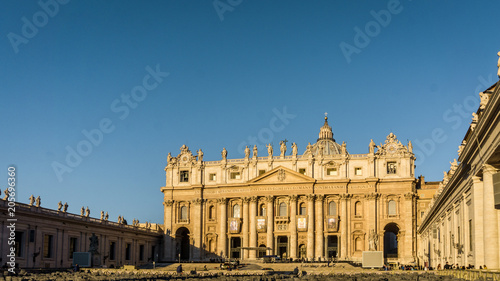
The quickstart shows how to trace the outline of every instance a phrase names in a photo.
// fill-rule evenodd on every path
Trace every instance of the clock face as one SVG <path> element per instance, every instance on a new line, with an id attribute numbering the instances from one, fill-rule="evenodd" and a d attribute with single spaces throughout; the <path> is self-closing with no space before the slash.
<path id="1" fill-rule="evenodd" d="M 187 162 L 188 160 L 188 156 L 186 155 L 184 155 L 181 159 L 182 162 Z"/>
<path id="2" fill-rule="evenodd" d="M 393 144 L 392 144 L 387 147 L 387 151 L 390 153 L 395 153 L 396 151 L 396 146 Z"/>

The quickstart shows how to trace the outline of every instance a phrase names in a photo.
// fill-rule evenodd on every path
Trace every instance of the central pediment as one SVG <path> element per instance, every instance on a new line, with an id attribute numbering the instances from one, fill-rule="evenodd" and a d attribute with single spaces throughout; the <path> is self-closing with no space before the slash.
<path id="1" fill-rule="evenodd" d="M 247 182 L 249 183 L 264 184 L 272 184 L 293 183 L 311 183 L 315 182 L 315 179 L 292 170 L 282 166 L 279 166 Z"/>

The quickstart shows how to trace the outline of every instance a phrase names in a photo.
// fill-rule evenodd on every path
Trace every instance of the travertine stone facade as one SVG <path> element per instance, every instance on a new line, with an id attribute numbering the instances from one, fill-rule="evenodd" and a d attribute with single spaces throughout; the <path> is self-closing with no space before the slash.
<path id="1" fill-rule="evenodd" d="M 420 259 L 434 267 L 442 266 L 447 262 L 451 264 L 482 266 L 486 265 L 488 269 L 500 269 L 500 210 L 494 208 L 493 177 L 500 167 L 500 89 L 498 82 L 480 94 L 480 104 L 478 110 L 472 114 L 472 122 L 458 150 L 458 159 L 450 163 L 450 170 L 445 173 L 437 194 L 433 199 L 429 210 L 418 231 L 421 241 L 418 254 Z"/>
<path id="2" fill-rule="evenodd" d="M 161 243 L 163 230 L 156 224 L 143 224 L 127 225 L 110 221 L 105 218 L 98 219 L 84 215 L 79 215 L 66 212 L 67 206 L 62 210 L 48 209 L 40 206 L 40 199 L 35 205 L 32 199 L 30 205 L 16 202 L 15 211 L 15 229 L 7 228 L 12 222 L 2 219 L 0 223 L 0 250 L 3 265 L 10 261 L 10 246 L 15 248 L 15 262 L 21 268 L 67 268 L 72 266 L 73 260 L 73 252 L 94 252 L 92 262 L 95 267 L 119 267 L 125 265 L 133 265 L 137 266 L 161 260 Z M 8 200 L 0 200 L 0 213 L 8 215 Z M 91 246 L 91 236 L 96 243 L 93 250 Z M 14 245 L 9 244 L 9 239 L 13 239 Z"/>
<path id="3" fill-rule="evenodd" d="M 204 260 L 223 257 L 249 259 L 255 259 L 265 254 L 274 254 L 286 258 L 315 260 L 336 257 L 340 259 L 360 261 L 363 251 L 367 251 L 371 244 L 377 250 L 384 251 L 388 262 L 401 262 L 406 263 L 415 261 L 416 245 L 416 181 L 414 175 L 414 158 L 411 142 L 405 147 L 392 132 L 387 137 L 384 143 L 376 146 L 373 140 L 368 144 L 368 154 L 348 154 L 346 143 L 338 144 L 333 137 L 333 133 L 326 117 L 316 143 L 307 145 L 305 152 L 300 156 L 295 142 L 289 148 L 284 141 L 279 144 L 280 156 L 274 156 L 272 145 L 268 145 L 266 153 L 257 151 L 257 147 L 247 148 L 243 159 L 227 159 L 227 150 L 223 148 L 220 161 L 204 161 L 201 149 L 195 156 L 184 144 L 180 149 L 180 153 L 174 157 L 169 153 L 166 170 L 166 185 L 160 189 L 164 193 L 165 260 Z M 369 237 L 370 232 L 376 233 Z"/>

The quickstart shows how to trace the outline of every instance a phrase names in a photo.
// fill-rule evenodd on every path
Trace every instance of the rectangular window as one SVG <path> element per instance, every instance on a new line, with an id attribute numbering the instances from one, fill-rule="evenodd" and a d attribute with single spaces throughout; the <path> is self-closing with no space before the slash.
<path id="1" fill-rule="evenodd" d="M 69 242 L 69 258 L 72 259 L 73 257 L 73 253 L 77 251 L 77 238 L 73 237 L 70 237 Z"/>
<path id="2" fill-rule="evenodd" d="M 43 257 L 46 258 L 52 258 L 53 252 L 52 254 L 53 242 L 53 235 L 46 234 L 44 235 L 43 250 Z"/>
<path id="3" fill-rule="evenodd" d="M 115 260 L 116 244 L 116 242 L 110 242 L 109 251 L 109 259 L 111 260 Z"/>
<path id="4" fill-rule="evenodd" d="M 187 171 L 183 170 L 185 171 L 180 171 L 180 182 L 189 182 L 189 171 Z"/>
<path id="5" fill-rule="evenodd" d="M 140 245 L 139 252 L 139 260 L 142 261 L 144 260 L 144 245 Z"/>
<path id="6" fill-rule="evenodd" d="M 338 171 L 337 168 L 327 168 L 327 175 L 330 176 L 336 176 L 338 175 Z"/>
<path id="7" fill-rule="evenodd" d="M 397 168 L 396 170 L 397 164 L 396 162 L 387 162 L 387 174 L 396 174 L 397 172 Z"/>
<path id="8" fill-rule="evenodd" d="M 209 175 L 209 181 L 216 181 L 216 174 L 214 173 L 210 174 Z"/>
<path id="9" fill-rule="evenodd" d="M 23 257 L 24 247 L 24 232 L 15 231 L 15 256 L 18 257 Z"/>
<path id="10" fill-rule="evenodd" d="M 129 243 L 127 243 L 125 249 L 125 260 L 130 260 L 131 258 L 131 244 Z"/>
<path id="11" fill-rule="evenodd" d="M 231 172 L 230 175 L 230 179 L 238 179 L 236 180 L 240 179 L 241 175 L 240 177 L 240 172 Z"/>
<path id="12" fill-rule="evenodd" d="M 259 176 L 265 173 L 267 171 L 263 170 L 259 170 L 258 173 Z"/>
<path id="13" fill-rule="evenodd" d="M 357 176 L 361 176 L 362 174 L 362 168 L 356 167 L 358 168 L 354 168 L 355 175 Z"/>
<path id="14" fill-rule="evenodd" d="M 472 224 L 472 219 L 469 219 L 469 250 L 472 251 L 473 251 L 473 245 L 472 240 L 473 242 L 472 227 L 473 227 Z"/>
<path id="15" fill-rule="evenodd" d="M 303 174 L 304 176 L 306 173 L 306 169 L 304 168 L 299 168 L 299 173 Z"/>

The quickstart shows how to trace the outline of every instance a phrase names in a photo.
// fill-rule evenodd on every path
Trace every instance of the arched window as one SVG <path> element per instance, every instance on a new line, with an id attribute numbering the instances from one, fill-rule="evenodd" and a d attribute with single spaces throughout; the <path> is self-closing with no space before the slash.
<path id="1" fill-rule="evenodd" d="M 299 209 L 299 215 L 306 215 L 306 205 L 303 201 L 301 204 L 300 202 Z"/>
<path id="2" fill-rule="evenodd" d="M 186 206 L 182 206 L 180 209 L 180 219 L 183 220 L 187 220 L 187 208 Z"/>
<path id="3" fill-rule="evenodd" d="M 237 204 L 236 203 L 233 207 L 233 217 L 236 218 L 240 218 L 240 206 Z"/>
<path id="4" fill-rule="evenodd" d="M 396 215 L 396 202 L 394 200 L 390 200 L 388 203 L 388 215 Z"/>
<path id="5" fill-rule="evenodd" d="M 266 216 L 266 209 L 265 204 L 261 204 L 259 210 L 260 217 L 261 216 Z"/>
<path id="6" fill-rule="evenodd" d="M 281 204 L 280 202 L 279 209 L 279 216 L 287 216 L 287 204 L 283 202 Z"/>
<path id="7" fill-rule="evenodd" d="M 214 206 L 210 206 L 209 209 L 209 213 L 208 211 L 209 215 L 209 219 L 213 220 L 214 218 L 215 220 L 215 208 Z"/>
<path id="8" fill-rule="evenodd" d="M 328 215 L 332 216 L 336 216 L 337 215 L 336 208 L 336 203 L 333 201 L 331 201 L 328 205 Z"/>
<path id="9" fill-rule="evenodd" d="M 355 216 L 362 216 L 362 205 L 360 201 L 357 201 L 355 204 Z"/>

